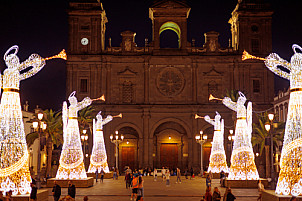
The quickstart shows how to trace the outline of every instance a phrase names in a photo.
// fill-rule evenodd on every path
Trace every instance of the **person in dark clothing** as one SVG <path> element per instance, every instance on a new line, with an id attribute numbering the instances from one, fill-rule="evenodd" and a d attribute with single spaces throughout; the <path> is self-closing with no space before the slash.
<path id="1" fill-rule="evenodd" d="M 4 201 L 4 199 L 2 191 L 0 191 L 0 201 Z"/>
<path id="2" fill-rule="evenodd" d="M 105 173 L 102 167 L 100 174 L 101 174 L 101 180 L 103 184 L 103 181 Z"/>
<path id="3" fill-rule="evenodd" d="M 36 183 L 31 183 L 31 187 L 32 189 L 30 195 L 30 201 L 34 201 L 37 200 L 37 188 L 35 184 Z"/>
<path id="4" fill-rule="evenodd" d="M 72 197 L 73 198 L 75 198 L 76 193 L 76 189 L 75 185 L 72 184 L 72 181 L 69 181 L 68 184 L 69 184 L 68 191 L 68 195 Z"/>
<path id="5" fill-rule="evenodd" d="M 57 181 L 54 181 L 54 186 L 52 190 L 52 194 L 54 198 L 54 201 L 58 201 L 60 199 L 61 193 L 61 188 L 57 183 Z"/>
<path id="6" fill-rule="evenodd" d="M 212 196 L 211 187 L 209 187 L 211 186 L 207 187 L 204 199 L 204 201 L 212 201 Z"/>
<path id="7" fill-rule="evenodd" d="M 228 190 L 226 201 L 233 201 L 237 198 L 232 194 L 230 187 Z"/>
<path id="8" fill-rule="evenodd" d="M 221 200 L 221 196 L 219 191 L 217 186 L 216 188 L 215 186 L 212 198 L 213 201 L 217 201 Z"/>
<path id="9" fill-rule="evenodd" d="M 96 183 L 98 180 L 98 169 L 97 167 L 95 172 L 96 178 Z"/>
<path id="10" fill-rule="evenodd" d="M 194 178 L 193 177 L 194 172 L 192 166 L 190 171 L 191 175 L 190 179 Z"/>

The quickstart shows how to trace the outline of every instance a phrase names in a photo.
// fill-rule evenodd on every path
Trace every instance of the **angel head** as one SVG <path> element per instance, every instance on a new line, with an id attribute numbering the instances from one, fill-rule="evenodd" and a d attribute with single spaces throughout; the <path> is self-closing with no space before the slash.
<path id="1" fill-rule="evenodd" d="M 70 95 L 68 99 L 71 105 L 76 105 L 77 103 L 77 98 L 75 97 L 76 91 L 73 91 Z"/>
<path id="2" fill-rule="evenodd" d="M 17 68 L 20 64 L 20 62 L 18 56 L 16 55 L 18 51 L 18 47 L 19 46 L 15 45 L 11 47 L 6 51 L 6 52 L 4 56 L 4 59 L 6 64 L 8 68 Z M 13 49 L 15 53 L 9 54 Z"/>
<path id="3" fill-rule="evenodd" d="M 243 93 L 239 91 L 239 93 L 238 91 L 239 97 L 237 101 L 238 104 L 242 104 L 242 105 L 246 102 L 246 98 L 244 94 Z"/>
<path id="4" fill-rule="evenodd" d="M 295 53 L 291 58 L 291 65 L 294 67 L 299 68 L 301 66 L 302 68 L 302 53 L 300 53 L 295 50 L 298 49 L 302 52 L 302 48 L 299 45 L 295 44 L 292 47 L 292 48 Z"/>
<path id="5" fill-rule="evenodd" d="M 220 121 L 221 117 L 221 116 L 216 110 L 215 121 Z"/>
<path id="6" fill-rule="evenodd" d="M 100 111 L 96 116 L 97 120 L 102 120 L 102 117 L 101 112 L 103 111 Z"/>

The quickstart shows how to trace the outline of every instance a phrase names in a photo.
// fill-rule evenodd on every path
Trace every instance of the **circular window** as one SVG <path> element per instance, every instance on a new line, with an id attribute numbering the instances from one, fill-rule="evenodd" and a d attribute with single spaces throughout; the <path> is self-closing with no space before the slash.
<path id="1" fill-rule="evenodd" d="M 258 26 L 257 25 L 253 25 L 252 24 L 251 29 L 253 33 L 257 33 L 259 30 Z"/>
<path id="2" fill-rule="evenodd" d="M 171 67 L 166 67 L 168 68 L 164 68 L 159 74 L 157 78 L 157 87 L 162 94 L 166 96 L 174 96 L 178 94 L 183 90 L 185 80 L 184 82 L 184 78 L 183 75 L 178 69 Z"/>

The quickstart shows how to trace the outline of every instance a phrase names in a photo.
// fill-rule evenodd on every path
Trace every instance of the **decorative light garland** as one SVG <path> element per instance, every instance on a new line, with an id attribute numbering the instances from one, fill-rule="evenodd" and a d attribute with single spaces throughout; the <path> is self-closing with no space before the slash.
<path id="1" fill-rule="evenodd" d="M 93 132 L 94 136 L 92 153 L 91 156 L 90 161 L 90 165 L 88 171 L 90 173 L 94 173 L 98 168 L 98 172 L 100 172 L 102 168 L 103 169 L 105 173 L 109 173 L 109 169 L 107 161 L 107 157 L 103 133 L 103 125 L 107 124 L 108 122 L 112 121 L 113 117 L 109 115 L 103 120 L 101 115 L 101 111 L 97 114 L 96 119 L 97 119 L 96 123 L 94 118 L 93 123 Z"/>
<path id="2" fill-rule="evenodd" d="M 224 122 L 223 118 L 220 122 L 221 117 L 219 113 L 217 112 L 216 111 L 215 121 L 214 121 L 207 115 L 204 117 L 205 121 L 206 121 L 211 124 L 214 125 L 214 134 L 212 146 L 211 150 L 210 161 L 208 169 L 208 172 L 216 173 L 220 173 L 221 171 L 228 172 L 229 172 L 229 169 L 226 162 L 226 157 L 224 147 Z"/>
<path id="3" fill-rule="evenodd" d="M 87 97 L 83 99 L 80 103 L 77 102 L 77 98 L 75 96 L 75 91 L 71 93 L 68 99 L 70 103 L 69 109 L 67 108 L 67 104 L 64 100 L 62 112 L 63 126 L 63 139 L 64 139 L 62 151 L 60 158 L 58 171 L 57 172 L 56 179 L 65 179 L 63 180 L 72 179 L 86 179 L 87 177 L 85 170 L 85 167 L 83 161 L 83 154 L 81 146 L 80 135 L 78 123 L 77 116 L 78 111 L 88 106 L 92 103 L 91 99 Z"/>
<path id="4" fill-rule="evenodd" d="M 254 155 L 251 142 L 252 124 L 252 103 L 250 102 L 248 103 L 247 110 L 244 104 L 246 102 L 246 98 L 243 93 L 239 92 L 239 97 L 237 103 L 232 101 L 229 97 L 225 97 L 222 101 L 224 105 L 233 110 L 237 112 L 237 120 L 235 132 L 235 136 L 232 155 L 231 158 L 231 165 L 229 174 L 228 179 L 233 180 L 258 180 L 259 176 L 254 160 Z"/>

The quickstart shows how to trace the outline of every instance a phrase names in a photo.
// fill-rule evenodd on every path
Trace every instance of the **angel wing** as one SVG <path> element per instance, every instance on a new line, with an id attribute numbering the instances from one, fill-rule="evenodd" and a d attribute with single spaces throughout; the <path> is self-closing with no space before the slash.
<path id="1" fill-rule="evenodd" d="M 252 131 L 252 102 L 248 102 L 247 109 L 247 132 L 249 140 L 250 143 Z"/>
<path id="2" fill-rule="evenodd" d="M 221 138 L 223 143 L 224 135 L 224 119 L 222 119 L 221 122 L 220 126 L 221 128 L 220 127 L 221 133 Z"/>
<path id="3" fill-rule="evenodd" d="M 67 102 L 65 101 L 63 102 L 62 113 L 63 128 L 63 132 L 64 142 L 66 141 L 65 137 L 66 139 L 66 135 L 68 120 L 68 111 Z"/>

